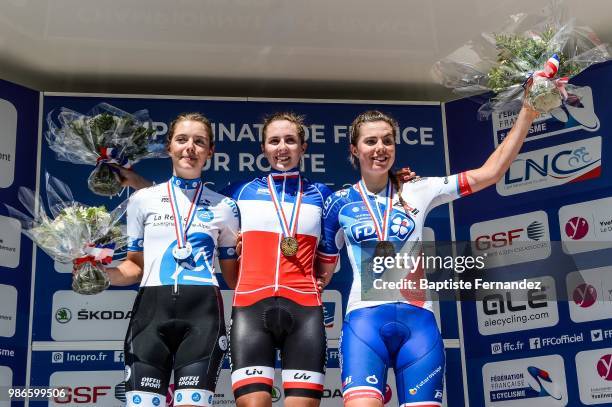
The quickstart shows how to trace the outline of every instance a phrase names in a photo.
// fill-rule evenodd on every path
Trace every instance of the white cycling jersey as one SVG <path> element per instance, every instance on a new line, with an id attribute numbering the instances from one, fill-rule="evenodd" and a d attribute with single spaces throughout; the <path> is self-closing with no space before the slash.
<path id="1" fill-rule="evenodd" d="M 380 225 L 383 223 L 382 215 L 387 208 L 387 198 L 385 189 L 376 194 L 363 190 L 374 212 L 370 214 L 356 185 L 336 192 L 329 197 L 325 203 L 323 214 L 323 231 L 317 254 L 321 262 L 335 263 L 342 247 L 346 243 L 350 262 L 353 270 L 353 281 L 347 307 L 347 314 L 355 309 L 373 306 L 395 301 L 362 300 L 362 261 L 369 259 L 378 240 L 376 229 L 371 216 L 376 216 Z M 435 207 L 471 193 L 466 172 L 448 177 L 421 178 L 404 184 L 402 190 L 402 197 L 408 206 L 404 208 L 400 202 L 397 192 L 393 193 L 391 201 L 392 208 L 388 218 L 388 235 L 387 240 L 400 247 L 399 253 L 410 252 L 416 242 L 421 242 L 425 219 L 429 211 Z M 400 290 L 405 302 L 431 310 L 432 304 L 424 297 L 425 293 L 420 290 Z M 411 278 L 425 277 L 421 268 Z"/>
<path id="2" fill-rule="evenodd" d="M 190 285 L 218 285 L 214 270 L 215 255 L 220 259 L 236 258 L 236 239 L 239 228 L 239 212 L 235 201 L 205 187 L 199 179 L 188 180 L 173 176 L 170 181 L 140 190 L 132 195 L 127 210 L 127 231 L 129 239 L 128 251 L 144 251 L 144 267 L 141 287 L 179 284 Z M 169 182 L 173 183 L 177 209 L 180 213 L 182 220 L 186 218 L 190 207 L 200 185 L 202 190 L 198 202 L 194 204 L 195 215 L 187 233 L 187 241 L 192 245 L 192 256 L 188 261 L 176 262 L 172 252 L 177 244 L 177 237 L 175 228 L 173 211 L 170 203 Z"/>

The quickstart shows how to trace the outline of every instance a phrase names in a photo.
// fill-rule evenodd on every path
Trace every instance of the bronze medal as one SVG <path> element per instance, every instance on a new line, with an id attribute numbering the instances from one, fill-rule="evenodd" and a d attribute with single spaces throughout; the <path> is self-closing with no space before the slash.
<path id="1" fill-rule="evenodd" d="M 299 247 L 299 245 L 298 240 L 294 237 L 288 236 L 290 237 L 286 237 L 282 238 L 280 246 L 282 254 L 287 257 L 291 257 L 296 255 L 298 251 Z"/>

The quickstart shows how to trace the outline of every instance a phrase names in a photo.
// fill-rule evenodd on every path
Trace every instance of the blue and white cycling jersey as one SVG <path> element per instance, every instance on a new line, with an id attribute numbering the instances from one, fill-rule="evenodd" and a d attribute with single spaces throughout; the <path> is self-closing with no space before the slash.
<path id="1" fill-rule="evenodd" d="M 235 246 L 239 225 L 239 212 L 235 201 L 211 190 L 202 185 L 202 192 L 198 201 L 194 208 L 196 212 L 191 225 L 188 230 L 187 239 L 194 249 L 191 260 L 178 265 L 173 256 L 172 251 L 177 244 L 173 216 L 167 182 L 137 191 L 131 196 L 127 211 L 127 231 L 129 239 L 128 251 L 144 251 L 144 267 L 141 287 L 179 284 L 196 285 L 218 285 L 214 271 L 215 255 L 220 259 L 236 258 Z M 178 209 L 184 219 L 188 212 L 200 180 L 186 180 L 175 176 L 170 179 L 174 186 Z"/>
<path id="2" fill-rule="evenodd" d="M 371 242 L 370 249 L 378 239 L 374 224 L 358 190 L 354 184 L 352 187 L 337 191 L 328 198 L 324 206 L 322 238 L 318 248 L 318 256 L 321 262 L 335 263 L 340 250 L 346 242 L 354 277 L 348 302 L 347 313 L 357 309 L 386 303 L 394 301 L 363 301 L 361 297 L 361 282 L 360 267 L 362 255 L 362 243 Z M 401 247 L 400 252 L 410 251 L 415 242 L 421 241 L 425 219 L 429 211 L 435 207 L 471 193 L 465 172 L 447 177 L 422 178 L 403 184 L 402 197 L 407 204 L 408 213 L 403 209 L 396 191 L 392 199 L 392 210 L 389 216 L 389 225 L 388 240 Z M 373 213 L 382 225 L 381 215 L 385 212 L 387 203 L 386 188 L 376 194 L 365 191 L 372 207 L 380 209 Z M 431 310 L 431 301 L 404 301 Z"/>

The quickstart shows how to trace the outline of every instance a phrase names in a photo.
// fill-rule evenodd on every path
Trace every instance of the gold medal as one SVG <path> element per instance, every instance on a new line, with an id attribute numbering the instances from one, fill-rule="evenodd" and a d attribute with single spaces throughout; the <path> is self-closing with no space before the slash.
<path id="1" fill-rule="evenodd" d="M 299 248 L 299 244 L 297 239 L 293 237 L 289 236 L 290 237 L 286 237 L 282 238 L 280 245 L 281 251 L 284 256 L 289 257 L 295 256 L 297 253 Z"/>

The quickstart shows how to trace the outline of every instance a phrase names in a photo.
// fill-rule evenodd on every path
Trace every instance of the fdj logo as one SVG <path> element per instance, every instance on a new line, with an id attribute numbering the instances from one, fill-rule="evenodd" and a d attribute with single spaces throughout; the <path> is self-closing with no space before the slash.
<path id="1" fill-rule="evenodd" d="M 414 221 L 410 218 L 403 214 L 398 214 L 392 218 L 390 227 L 389 236 L 394 236 L 398 237 L 402 241 L 412 234 L 415 227 Z"/>
<path id="2" fill-rule="evenodd" d="M 62 324 L 68 323 L 71 319 L 72 315 L 71 311 L 67 308 L 61 308 L 56 311 L 55 316 L 56 321 Z"/>
<path id="3" fill-rule="evenodd" d="M 375 229 L 371 222 L 358 222 L 360 223 L 353 224 L 350 229 L 351 234 L 356 242 L 360 242 L 368 240 L 375 240 L 377 237 Z"/>

